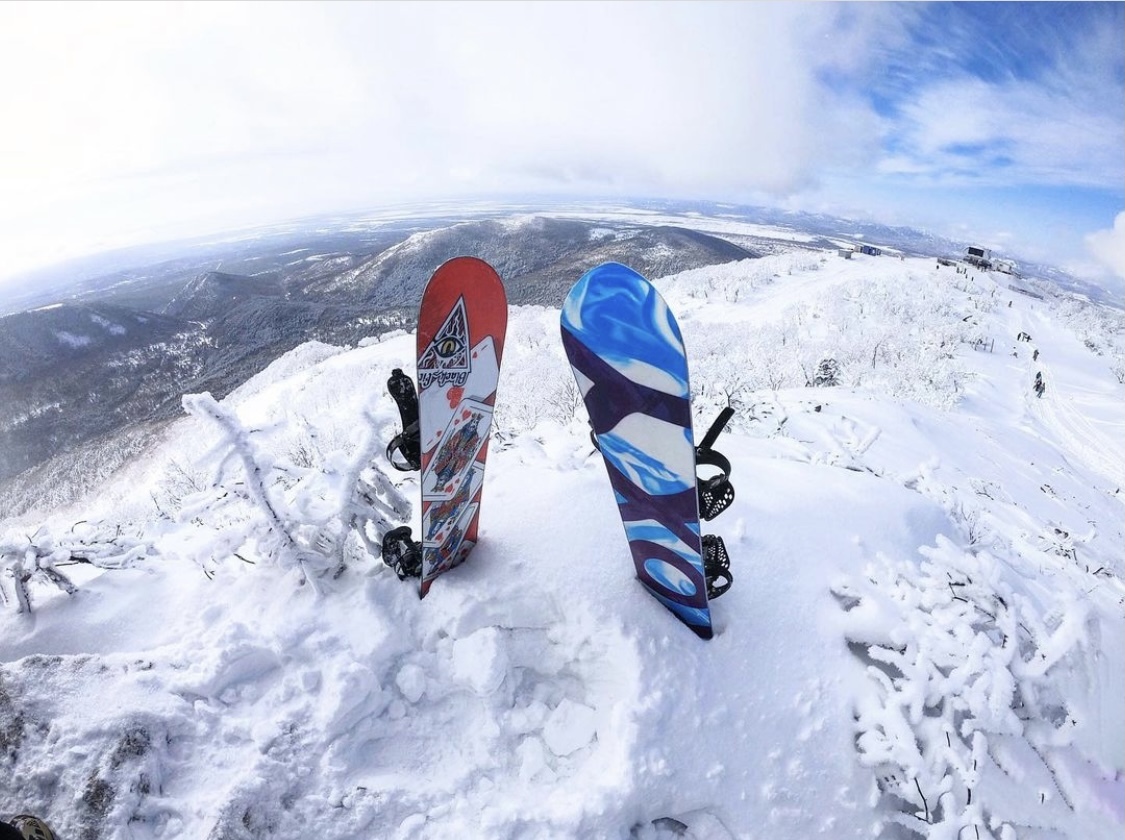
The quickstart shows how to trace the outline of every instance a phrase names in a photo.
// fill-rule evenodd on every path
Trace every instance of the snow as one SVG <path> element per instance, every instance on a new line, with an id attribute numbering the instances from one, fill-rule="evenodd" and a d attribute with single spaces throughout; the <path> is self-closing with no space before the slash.
<path id="1" fill-rule="evenodd" d="M 59 342 L 73 348 L 78 349 L 89 345 L 92 340 L 89 336 L 75 334 L 68 331 L 56 331 L 55 334 Z"/>
<path id="2" fill-rule="evenodd" d="M 733 217 L 707 216 L 698 213 L 668 214 L 623 207 L 592 212 L 588 210 L 563 210 L 542 212 L 538 214 L 555 218 L 597 222 L 601 221 L 648 226 L 659 225 L 682 227 L 717 236 L 742 236 L 784 240 L 795 244 L 812 243 L 818 238 L 814 235 L 788 227 L 747 222 Z"/>
<path id="3" fill-rule="evenodd" d="M 103 328 L 112 335 L 124 335 L 126 332 L 126 328 L 119 324 L 111 321 L 105 318 L 95 314 L 91 314 L 90 318 L 94 323 Z"/>
<path id="4" fill-rule="evenodd" d="M 81 505 L 2 525 L 0 549 L 0 816 L 27 810 L 45 816 L 62 838 L 649 838 L 678 836 L 706 838 L 1120 838 L 1125 819 L 1125 574 L 1123 501 L 1125 388 L 1110 372 L 1124 336 L 1104 335 L 1110 356 L 1092 353 L 1054 303 L 1009 294 L 988 274 L 963 275 L 925 260 L 820 258 L 796 252 L 658 279 L 690 351 L 698 435 L 729 398 L 737 414 L 715 446 L 733 462 L 734 505 L 703 530 L 725 538 L 735 585 L 713 605 L 717 637 L 704 643 L 641 588 L 558 336 L 557 309 L 512 308 L 477 548 L 468 562 L 440 578 L 424 601 L 380 562 L 370 545 L 389 524 L 418 524 L 418 477 L 389 470 L 382 452 L 398 421 L 384 384 L 393 367 L 412 368 L 414 336 L 403 331 L 350 349 L 311 343 L 292 351 L 220 403 L 196 394 L 162 446 Z M 840 385 L 807 389 L 799 378 L 827 354 L 840 361 Z M 1031 388 L 1036 370 L 1048 381 L 1042 399 Z M 994 340 L 994 353 L 972 349 L 975 337 Z"/>

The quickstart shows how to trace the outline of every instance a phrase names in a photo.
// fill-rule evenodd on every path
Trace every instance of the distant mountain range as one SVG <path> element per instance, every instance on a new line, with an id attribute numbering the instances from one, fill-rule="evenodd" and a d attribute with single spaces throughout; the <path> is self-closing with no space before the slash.
<path id="1" fill-rule="evenodd" d="M 199 255 L 76 281 L 65 300 L 0 317 L 0 465 L 0 501 L 10 516 L 38 495 L 72 474 L 88 475 L 90 462 L 105 463 L 107 470 L 131 456 L 131 448 L 149 440 L 138 429 L 158 430 L 161 425 L 182 415 L 181 394 L 208 391 L 220 398 L 296 345 L 312 340 L 345 345 L 391 330 L 412 327 L 424 283 L 441 263 L 458 254 L 475 254 L 491 262 L 504 276 L 511 303 L 557 304 L 582 271 L 608 259 L 627 262 L 653 277 L 759 255 L 753 250 L 686 228 L 564 220 L 530 216 L 517 221 L 475 220 L 422 231 L 401 227 L 376 235 L 364 230 L 327 235 L 313 230 L 305 241 L 295 234 L 230 244 L 225 256 L 210 245 Z M 82 463 L 86 469 L 66 469 L 68 458 Z"/>
<path id="2" fill-rule="evenodd" d="M 196 276 L 210 269 L 251 276 L 272 272 L 288 273 L 303 259 L 316 260 L 325 274 L 332 274 L 345 262 L 375 255 L 415 233 L 432 231 L 468 222 L 498 221 L 522 215 L 594 217 L 630 213 L 681 217 L 691 229 L 690 219 L 715 219 L 777 227 L 823 238 L 822 246 L 831 248 L 831 240 L 861 240 L 915 255 L 959 257 L 970 242 L 956 242 L 915 229 L 795 211 L 703 201 L 592 199 L 560 203 L 558 199 L 517 197 L 513 199 L 407 206 L 393 210 L 317 218 L 232 232 L 228 234 L 126 248 L 85 257 L 26 274 L 0 287 L 0 316 L 75 297 L 91 295 L 104 299 L 121 293 L 145 309 L 144 291 L 155 284 L 154 306 L 160 305 L 166 280 Z M 1104 292 L 1051 266 L 1020 260 L 1017 254 L 999 254 L 1016 260 L 1027 272 L 1058 284 L 1061 288 L 1098 299 Z"/>
<path id="3" fill-rule="evenodd" d="M 219 399 L 287 351 L 309 340 L 348 345 L 389 330 L 412 327 L 423 287 L 434 270 L 449 258 L 467 253 L 489 261 L 504 279 L 510 303 L 556 306 L 583 271 L 608 260 L 623 262 L 651 278 L 796 248 L 827 252 L 847 242 L 864 241 L 909 255 L 957 256 L 963 247 L 918 231 L 812 215 L 706 203 L 648 201 L 545 206 L 515 203 L 431 208 L 386 218 L 350 216 L 268 228 L 213 240 L 150 246 L 96 257 L 35 274 L 0 303 L 0 406 L 0 506 L 10 516 L 47 495 L 57 502 L 84 489 L 66 487 L 71 475 L 96 476 L 127 459 L 167 422 L 182 415 L 181 394 L 208 391 Z"/>

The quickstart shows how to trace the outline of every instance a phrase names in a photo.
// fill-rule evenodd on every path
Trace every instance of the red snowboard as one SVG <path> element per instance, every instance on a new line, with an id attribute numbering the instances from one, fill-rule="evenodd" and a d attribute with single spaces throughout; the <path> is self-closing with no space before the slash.
<path id="1" fill-rule="evenodd" d="M 417 376 L 421 449 L 422 533 L 423 554 L 420 593 L 424 598 L 436 577 L 464 561 L 477 541 L 481 495 L 488 444 L 507 323 L 507 299 L 499 275 L 484 261 L 470 257 L 457 257 L 443 264 L 431 278 L 422 297 L 417 335 Z"/>

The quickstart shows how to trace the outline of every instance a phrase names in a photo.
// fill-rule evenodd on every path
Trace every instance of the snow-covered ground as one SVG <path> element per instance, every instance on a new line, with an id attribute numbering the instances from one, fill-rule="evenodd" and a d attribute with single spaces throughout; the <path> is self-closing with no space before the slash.
<path id="1" fill-rule="evenodd" d="M 220 404 L 198 395 L 163 447 L 77 508 L 6 525 L 0 557 L 0 817 L 25 810 L 48 818 L 62 838 L 650 838 L 682 835 L 699 838 L 1120 838 L 1125 827 L 1125 434 L 1125 388 L 1112 373 L 1114 356 L 1093 353 L 1051 303 L 1011 293 L 996 278 L 912 259 L 819 257 L 802 252 L 695 271 L 656 281 L 680 319 L 691 356 L 699 433 L 729 400 L 738 413 L 716 447 L 733 461 L 734 505 L 705 529 L 725 538 L 735 586 L 713 605 L 718 635 L 704 643 L 636 583 L 621 524 L 559 341 L 557 309 L 512 309 L 483 506 L 482 540 L 467 563 L 440 578 L 423 602 L 366 548 L 386 524 L 417 523 L 417 478 L 389 470 L 382 452 L 398 421 L 384 384 L 393 367 L 413 368 L 413 335 L 399 334 L 349 350 L 310 343 L 285 356 Z M 803 387 L 830 357 L 836 361 L 837 386 Z M 29 576 L 23 601 L 13 575 Z"/>

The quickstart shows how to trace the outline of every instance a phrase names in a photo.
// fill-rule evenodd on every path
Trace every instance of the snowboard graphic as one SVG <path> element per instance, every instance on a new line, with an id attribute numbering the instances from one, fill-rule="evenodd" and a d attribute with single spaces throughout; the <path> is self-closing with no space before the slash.
<path id="1" fill-rule="evenodd" d="M 585 273 L 570 291 L 562 306 L 561 327 L 563 344 L 585 404 L 614 491 L 639 580 L 662 603 L 704 640 L 713 636 L 703 559 L 687 360 L 679 327 L 662 297 L 644 277 L 623 265 L 609 262 Z"/>
<path id="2" fill-rule="evenodd" d="M 432 276 L 422 298 L 417 335 L 418 414 L 421 451 L 422 532 L 422 564 L 420 595 L 424 598 L 435 578 L 465 560 L 477 540 L 481 493 L 491 424 L 507 324 L 507 301 L 501 279 L 486 262 L 472 257 L 457 257 L 443 264 Z"/>

